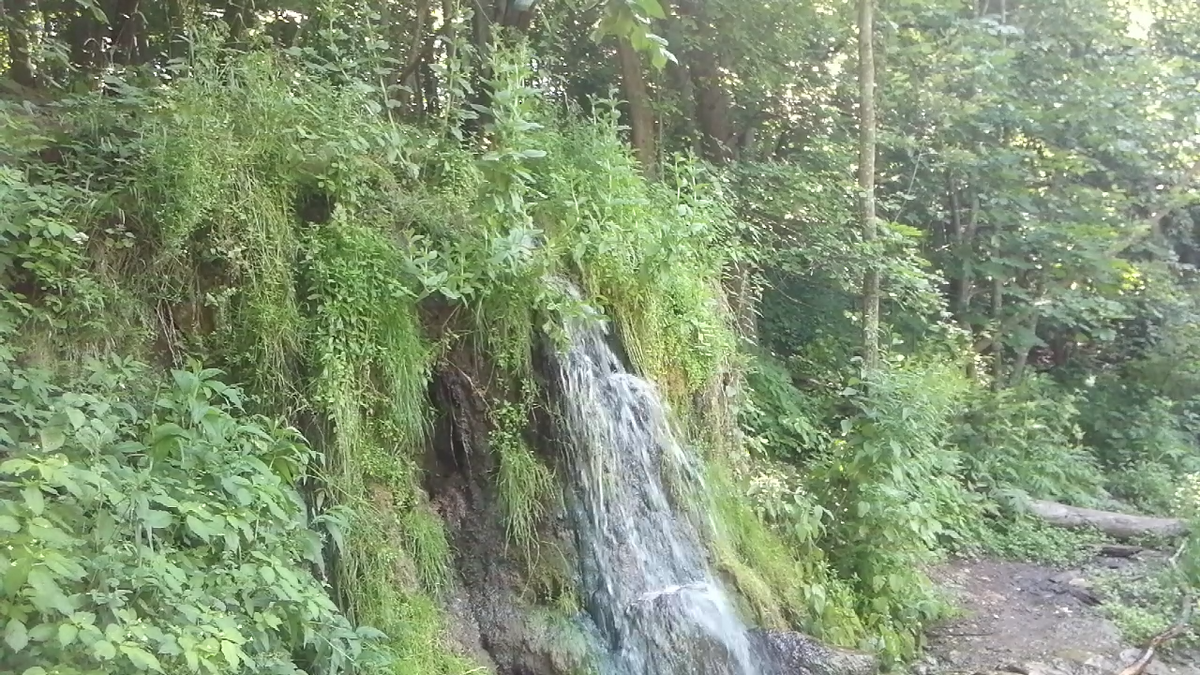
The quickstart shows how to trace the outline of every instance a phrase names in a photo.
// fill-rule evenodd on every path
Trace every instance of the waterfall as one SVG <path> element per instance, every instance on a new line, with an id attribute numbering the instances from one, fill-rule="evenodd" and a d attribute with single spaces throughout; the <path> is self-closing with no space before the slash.
<path id="1" fill-rule="evenodd" d="M 595 321 L 572 325 L 566 350 L 557 358 L 562 410 L 565 418 L 572 512 L 580 550 L 585 605 L 610 647 L 603 668 L 606 675 L 758 675 L 769 668 L 754 653 L 749 635 L 718 582 L 708 570 L 699 534 L 689 521 L 674 512 L 664 488 L 664 468 L 670 466 L 699 477 L 695 459 L 682 447 L 671 427 L 665 405 L 651 382 L 629 373 L 607 342 L 608 326 Z"/>

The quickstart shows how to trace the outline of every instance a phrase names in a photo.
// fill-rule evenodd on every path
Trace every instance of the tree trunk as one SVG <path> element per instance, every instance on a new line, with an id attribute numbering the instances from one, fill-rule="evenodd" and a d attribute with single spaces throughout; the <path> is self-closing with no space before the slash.
<path id="1" fill-rule="evenodd" d="M 130 64 L 135 62 L 138 54 L 140 26 L 142 16 L 139 5 L 140 0 L 118 0 L 115 10 L 115 16 L 111 17 L 115 27 L 113 50 L 113 62 L 117 64 Z"/>
<path id="2" fill-rule="evenodd" d="M 0 16 L 7 29 L 10 66 L 10 76 L 17 84 L 31 88 L 36 85 L 36 78 L 33 66 L 30 44 L 30 25 L 31 3 L 27 0 L 4 0 L 0 5 Z"/>
<path id="3" fill-rule="evenodd" d="M 702 157 L 715 164 L 722 165 L 733 159 L 732 145 L 733 135 L 730 117 L 730 100 L 722 79 L 718 54 L 709 45 L 717 44 L 718 39 L 709 19 L 704 15 L 703 5 L 695 0 L 686 0 L 679 3 L 678 10 L 681 17 L 685 17 L 685 25 L 690 24 L 692 36 L 681 36 L 690 46 L 684 56 L 693 96 L 694 112 L 694 121 L 699 133 L 699 150 Z"/>
<path id="4" fill-rule="evenodd" d="M 1091 527 L 1115 539 L 1131 539 L 1148 535 L 1171 537 L 1186 535 L 1188 531 L 1187 524 L 1178 519 L 1141 516 L 1068 506 L 1055 502 L 1040 500 L 1030 500 L 1027 506 L 1029 512 L 1055 526 L 1071 529 Z"/>
<path id="5" fill-rule="evenodd" d="M 628 103 L 631 144 L 642 166 L 643 174 L 648 178 L 653 178 L 656 172 L 657 155 L 655 145 L 654 117 L 642 72 L 642 65 L 640 56 L 627 37 L 622 36 L 617 39 L 617 52 L 621 70 L 625 97 Z"/>
<path id="6" fill-rule="evenodd" d="M 715 164 L 724 164 L 733 159 L 731 143 L 733 133 L 729 117 L 730 101 L 721 80 L 719 63 L 715 54 L 708 50 L 698 49 L 692 51 L 689 61 L 689 70 L 694 87 L 694 98 L 697 124 L 701 134 L 701 147 L 703 155 Z"/>
<path id="7" fill-rule="evenodd" d="M 874 185 L 876 140 L 874 96 L 875 82 L 873 50 L 873 0 L 858 0 L 860 123 L 858 180 L 861 196 L 861 226 L 864 243 L 871 247 L 878 239 Z M 869 261 L 863 282 L 863 346 L 864 370 L 868 372 L 876 370 L 879 364 L 880 285 L 879 268 Z"/>
<path id="8" fill-rule="evenodd" d="M 247 30 L 252 26 L 254 18 L 254 0 L 228 0 L 223 17 L 229 29 L 228 44 L 235 49 L 245 49 L 247 45 L 245 41 Z"/>
<path id="9" fill-rule="evenodd" d="M 993 277 L 992 300 L 992 314 L 997 333 L 994 337 L 991 345 L 993 362 L 993 389 L 997 391 L 1003 388 L 1004 377 L 1003 368 L 1003 341 L 1000 332 L 1004 329 L 1001 315 L 1003 307 L 1003 294 L 1004 284 L 1003 277 L 998 273 Z"/>
<path id="10" fill-rule="evenodd" d="M 1028 346 L 1021 344 L 1009 383 L 1009 387 L 1016 387 L 1022 382 L 1029 358 L 1034 346 Z M 1035 314 L 1030 321 L 1029 329 L 1036 339 L 1039 317 Z"/>

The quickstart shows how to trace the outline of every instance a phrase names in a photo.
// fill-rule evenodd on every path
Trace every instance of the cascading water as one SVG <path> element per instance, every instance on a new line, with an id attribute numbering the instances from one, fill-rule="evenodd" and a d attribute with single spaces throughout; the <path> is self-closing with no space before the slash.
<path id="1" fill-rule="evenodd" d="M 663 466 L 674 466 L 696 475 L 694 462 L 679 444 L 669 424 L 665 406 L 651 383 L 628 372 L 607 342 L 607 325 L 596 322 L 572 326 L 567 350 L 557 360 L 568 440 L 568 459 L 572 473 L 573 516 L 580 546 L 586 607 L 610 645 L 604 669 L 608 675 L 759 675 L 765 662 L 754 655 L 750 637 L 715 578 L 708 571 L 697 531 L 673 511 L 664 489 Z"/>

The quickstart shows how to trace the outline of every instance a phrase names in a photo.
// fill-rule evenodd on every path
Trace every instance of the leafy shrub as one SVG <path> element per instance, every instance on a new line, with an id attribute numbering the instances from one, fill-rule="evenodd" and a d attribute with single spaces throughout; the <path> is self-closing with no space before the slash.
<path id="1" fill-rule="evenodd" d="M 173 383 L 156 393 L 148 373 L 126 362 L 88 363 L 85 379 L 60 388 L 39 371 L 8 367 L 0 399 L 5 445 L 15 450 L 0 464 L 0 525 L 10 545 L 0 553 L 0 567 L 5 568 L 3 612 L 6 666 L 18 672 L 100 673 L 171 672 L 246 673 L 345 673 L 356 661 L 368 662 L 364 648 L 378 632 L 355 628 L 340 614 L 313 571 L 323 570 L 322 537 L 315 528 L 324 519 L 336 528 L 339 521 L 329 513 L 309 523 L 303 501 L 293 487 L 315 457 L 295 431 L 262 417 L 243 414 L 241 392 L 220 382 L 216 370 L 173 371 Z"/>
<path id="2" fill-rule="evenodd" d="M 834 643 L 850 647 L 861 646 L 867 633 L 856 611 L 855 597 L 849 584 L 835 574 L 824 553 L 817 545 L 822 510 L 794 484 L 769 472 L 759 471 L 743 486 L 730 469 L 718 463 L 711 463 L 708 472 L 709 497 L 718 525 L 714 543 L 716 567 L 730 579 L 749 605 L 750 612 L 760 625 L 778 628 L 796 627 Z M 778 483 L 783 494 L 763 493 L 770 483 Z M 771 496 L 786 497 L 786 501 L 772 502 Z"/>
<path id="3" fill-rule="evenodd" d="M 1098 460 L 1108 472 L 1108 488 L 1115 496 L 1149 513 L 1164 514 L 1172 510 L 1179 478 L 1186 473 L 1200 471 L 1200 454 L 1193 435 L 1186 427 L 1174 401 L 1156 394 L 1154 389 L 1143 384 L 1110 378 L 1100 378 L 1090 394 L 1081 418 L 1085 441 L 1093 449 Z"/>
<path id="4" fill-rule="evenodd" d="M 974 515 L 971 500 L 958 481 L 959 455 L 947 442 L 966 382 L 952 364 L 931 365 L 914 362 L 882 371 L 863 384 L 866 391 L 850 388 L 845 393 L 859 406 L 859 414 L 842 422 L 845 437 L 836 441 L 812 468 L 811 491 L 830 513 L 825 536 L 820 543 L 840 576 L 851 583 L 858 599 L 858 612 L 869 630 L 878 636 L 878 646 L 891 659 L 903 659 L 913 655 L 922 626 L 946 611 L 921 568 L 934 558 L 941 537 Z"/>
<path id="5" fill-rule="evenodd" d="M 801 462 L 830 443 L 833 439 L 823 425 L 826 413 L 820 400 L 806 395 L 795 387 L 790 373 L 776 358 L 760 353 L 751 362 L 746 374 L 750 395 L 740 410 L 741 423 L 760 454 L 777 459 Z"/>
<path id="6" fill-rule="evenodd" d="M 967 544 L 969 548 L 980 549 L 984 552 L 1007 559 L 1045 563 L 1054 565 L 1077 564 L 1091 556 L 1095 546 L 1105 538 L 1093 529 L 1066 530 L 1048 524 L 1042 520 L 1026 514 L 1009 510 L 1001 510 L 998 515 L 981 521 Z"/>
<path id="7" fill-rule="evenodd" d="M 1023 496 L 1087 504 L 1104 495 L 1104 477 L 1096 463 L 1081 444 L 1082 433 L 1077 422 L 1079 416 L 1075 396 L 1041 378 L 1031 377 L 1017 387 L 997 391 L 977 390 L 954 436 L 955 443 L 962 449 L 963 474 L 967 482 L 995 498 L 1010 502 Z"/>

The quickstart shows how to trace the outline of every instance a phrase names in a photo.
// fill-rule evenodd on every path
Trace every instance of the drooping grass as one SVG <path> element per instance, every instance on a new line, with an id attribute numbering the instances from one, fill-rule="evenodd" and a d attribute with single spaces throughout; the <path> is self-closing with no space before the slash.
<path id="1" fill-rule="evenodd" d="M 555 493 L 556 485 L 552 471 L 535 455 L 522 435 L 525 423 L 524 407 L 504 402 L 494 408 L 492 414 L 494 426 L 489 436 L 490 448 L 498 455 L 496 483 L 509 541 L 518 545 L 530 560 L 537 546 L 537 525 L 546 512 Z"/>

